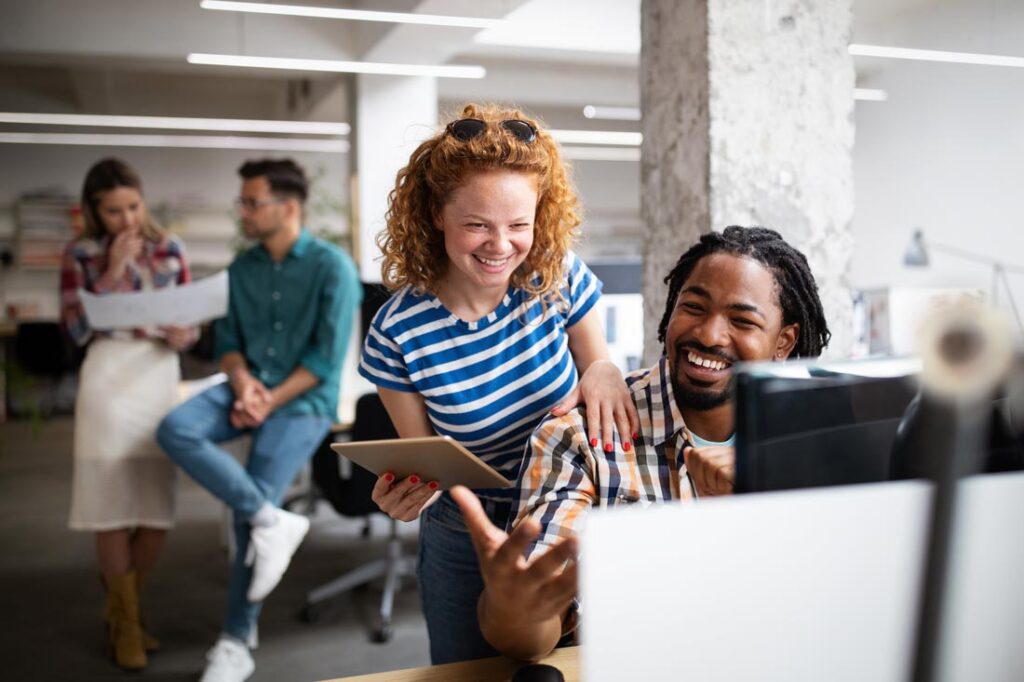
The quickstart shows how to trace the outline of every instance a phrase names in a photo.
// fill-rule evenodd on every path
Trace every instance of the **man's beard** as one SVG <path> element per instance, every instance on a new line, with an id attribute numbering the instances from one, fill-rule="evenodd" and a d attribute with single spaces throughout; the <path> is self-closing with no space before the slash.
<path id="1" fill-rule="evenodd" d="M 671 380 L 675 401 L 680 411 L 692 410 L 697 411 L 707 411 L 721 406 L 733 400 L 735 393 L 734 385 L 731 381 L 726 389 L 719 391 L 714 391 L 709 389 L 697 388 L 685 385 L 680 381 L 676 372 L 672 371 Z"/>
<path id="2" fill-rule="evenodd" d="M 694 341 L 678 343 L 675 347 L 676 366 L 670 361 L 670 373 L 675 402 L 680 410 L 707 411 L 721 406 L 733 400 L 735 395 L 735 389 L 732 380 L 724 390 L 716 391 L 701 387 L 695 387 L 683 384 L 680 378 L 681 368 L 681 363 L 687 362 L 686 357 L 686 350 L 692 349 L 703 354 L 717 356 L 733 365 L 737 359 L 727 355 L 702 346 Z"/>

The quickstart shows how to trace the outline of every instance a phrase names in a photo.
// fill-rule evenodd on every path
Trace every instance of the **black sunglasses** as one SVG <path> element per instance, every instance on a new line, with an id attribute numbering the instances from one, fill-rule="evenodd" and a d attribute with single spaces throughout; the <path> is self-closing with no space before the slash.
<path id="1" fill-rule="evenodd" d="M 446 127 L 446 133 L 461 141 L 468 141 L 482 135 L 487 127 L 487 122 L 479 119 L 466 118 L 454 121 Z M 514 137 L 518 140 L 525 143 L 531 143 L 536 140 L 537 130 L 533 125 L 526 121 L 517 119 L 500 120 L 500 125 Z"/>

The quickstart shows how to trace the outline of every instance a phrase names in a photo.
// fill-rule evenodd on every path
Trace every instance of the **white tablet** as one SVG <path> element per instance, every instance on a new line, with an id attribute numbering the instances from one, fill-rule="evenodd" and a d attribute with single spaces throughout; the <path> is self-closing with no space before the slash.
<path id="1" fill-rule="evenodd" d="M 378 476 L 390 471 L 400 479 L 416 473 L 424 482 L 437 481 L 440 489 L 448 489 L 455 485 L 463 485 L 472 489 L 485 488 L 509 488 L 514 484 L 447 435 L 418 438 L 360 441 L 331 444 L 333 450 Z"/>

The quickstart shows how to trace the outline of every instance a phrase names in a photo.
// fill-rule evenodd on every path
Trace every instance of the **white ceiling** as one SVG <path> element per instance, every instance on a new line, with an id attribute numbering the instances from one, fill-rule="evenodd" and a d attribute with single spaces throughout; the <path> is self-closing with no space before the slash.
<path id="1" fill-rule="evenodd" d="M 211 116 L 245 116 L 238 109 L 248 110 L 252 118 L 307 118 L 314 114 L 346 119 L 345 98 L 331 95 L 333 88 L 344 88 L 345 76 L 188 65 L 184 57 L 190 52 L 203 52 L 393 62 L 482 64 L 488 68 L 488 77 L 479 81 L 441 79 L 438 87 L 442 100 L 494 99 L 542 108 L 549 120 L 587 104 L 636 105 L 639 98 L 636 73 L 640 40 L 639 0 L 375 0 L 340 2 L 300 0 L 296 3 L 506 18 L 501 28 L 483 30 L 388 24 L 202 11 L 197 0 L 0 0 L 0 106 L 1 110 Z M 855 41 L 1011 53 L 1024 51 L 1024 2 L 1017 0 L 854 0 Z M 878 60 L 858 59 L 859 78 L 867 84 L 886 64 Z M 759 0 L 776 4 L 791 0 Z"/>

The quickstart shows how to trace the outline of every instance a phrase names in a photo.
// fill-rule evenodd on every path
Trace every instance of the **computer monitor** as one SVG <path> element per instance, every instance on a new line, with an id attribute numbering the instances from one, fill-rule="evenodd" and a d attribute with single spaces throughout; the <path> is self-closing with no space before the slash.
<path id="1" fill-rule="evenodd" d="M 754 492 L 889 481 L 890 477 L 890 456 L 898 426 L 917 390 L 917 362 L 903 359 L 837 362 L 753 363 L 736 367 L 736 492 Z"/>

